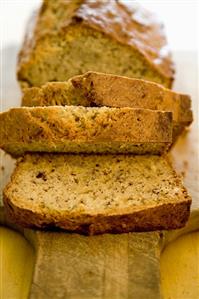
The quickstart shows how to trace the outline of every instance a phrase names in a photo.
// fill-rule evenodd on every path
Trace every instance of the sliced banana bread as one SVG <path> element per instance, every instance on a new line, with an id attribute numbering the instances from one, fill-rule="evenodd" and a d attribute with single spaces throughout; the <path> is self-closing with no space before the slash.
<path id="1" fill-rule="evenodd" d="M 99 106 L 120 107 L 145 108 L 155 110 L 171 111 L 173 114 L 174 127 L 173 125 L 173 137 L 176 138 L 186 126 L 190 125 L 193 119 L 191 108 L 191 100 L 189 95 L 181 94 L 175 92 L 163 87 L 164 86 L 148 81 L 138 79 L 94 72 L 88 72 L 83 75 L 77 76 L 70 79 L 66 82 L 51 82 L 47 83 L 41 87 L 34 87 L 25 89 L 22 101 L 22 106 L 40 106 L 63 105 Z"/>
<path id="2" fill-rule="evenodd" d="M 110 108 L 104 107 L 98 108 L 92 107 L 70 106 L 48 106 L 50 107 L 13 108 L 6 112 L 0 114 L 0 147 L 14 156 L 22 155 L 25 152 L 58 152 L 81 153 L 131 153 L 142 154 L 146 153 L 159 154 L 167 150 L 172 141 L 172 112 L 163 112 L 144 109 L 122 108 Z"/>
<path id="3" fill-rule="evenodd" d="M 4 204 L 9 215 L 18 223 L 26 227 L 52 228 L 57 227 L 72 231 L 91 234 L 110 232 L 119 233 L 133 231 L 147 231 L 161 229 L 175 229 L 184 226 L 189 216 L 191 200 L 178 177 L 164 157 L 152 156 L 112 155 L 77 155 L 55 154 L 28 154 L 20 159 L 9 183 L 4 192 Z"/>
<path id="4" fill-rule="evenodd" d="M 89 0 L 62 0 L 50 1 L 46 0 L 35 18 L 30 21 L 22 50 L 19 55 L 18 74 L 18 78 L 22 87 L 39 86 L 49 81 L 64 81 L 73 76 L 81 74 L 91 70 L 133 77 L 143 78 L 160 83 L 170 88 L 173 80 L 173 65 L 162 25 L 152 13 L 133 3 L 127 6 L 115 0 L 104 1 L 98 0 L 93 1 Z"/>

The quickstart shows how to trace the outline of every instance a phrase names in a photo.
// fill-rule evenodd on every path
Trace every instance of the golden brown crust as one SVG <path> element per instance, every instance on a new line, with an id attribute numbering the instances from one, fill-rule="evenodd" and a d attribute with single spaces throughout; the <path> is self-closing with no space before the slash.
<path id="1" fill-rule="evenodd" d="M 76 76 L 65 82 L 49 82 L 40 87 L 27 88 L 24 92 L 22 100 L 22 106 L 37 106 L 66 105 L 97 106 L 120 107 L 142 108 L 146 109 L 166 111 L 171 111 L 173 115 L 173 141 L 175 141 L 185 128 L 191 124 L 193 120 L 193 116 L 191 108 L 191 100 L 189 95 L 177 93 L 166 88 L 159 84 L 144 80 L 113 75 L 95 72 L 91 72 L 91 71 L 79 76 Z"/>
<path id="2" fill-rule="evenodd" d="M 12 203 L 12 199 L 7 196 L 5 190 L 4 195 L 4 203 L 6 211 L 11 220 L 20 225 L 28 228 L 51 229 L 56 229 L 54 228 L 63 229 L 72 232 L 76 232 L 88 235 L 107 233 L 120 233 L 135 232 L 161 230 L 176 229 L 183 227 L 189 219 L 191 200 L 187 195 L 187 199 L 181 202 L 165 204 L 139 211 L 120 215 L 85 215 L 78 216 L 60 214 L 42 213 L 34 212 L 29 209 L 22 208 Z"/>
<path id="3" fill-rule="evenodd" d="M 191 99 L 189 95 L 177 93 L 169 89 L 165 88 L 161 85 L 156 83 L 140 79 L 126 77 L 90 71 L 82 75 L 76 76 L 65 82 L 49 82 L 40 87 L 25 88 L 22 100 L 22 106 L 42 106 L 65 105 L 95 106 L 122 107 L 140 108 L 156 110 L 169 111 L 173 112 L 173 120 L 185 126 L 190 124 L 193 119 L 191 108 Z"/>
<path id="4" fill-rule="evenodd" d="M 0 147 L 13 155 L 20 155 L 27 151 L 50 152 L 120 152 L 153 153 L 161 153 L 165 151 L 172 142 L 172 114 L 169 112 L 163 112 L 144 109 L 120 108 L 108 108 L 104 107 L 98 108 L 90 108 L 70 106 L 63 107 L 56 106 L 52 107 L 16 108 L 0 114 Z"/>
<path id="5" fill-rule="evenodd" d="M 193 120 L 193 117 L 191 109 L 191 99 L 189 95 L 181 94 L 168 89 L 161 85 L 156 83 L 140 79 L 124 77 L 120 76 L 95 72 L 87 72 L 85 74 L 71 78 L 70 81 L 75 89 L 80 89 L 84 96 L 86 98 L 98 106 L 119 107 L 126 107 L 150 109 L 154 110 L 171 111 L 173 114 L 173 120 L 180 123 L 185 126 L 190 124 Z"/>
<path id="6" fill-rule="evenodd" d="M 173 114 L 173 120 L 184 126 L 190 125 L 193 120 L 193 117 L 191 109 L 191 99 L 189 95 L 178 93 L 166 88 L 159 84 L 145 80 L 114 75 L 90 71 L 82 75 L 76 76 L 65 82 L 49 82 L 40 87 L 25 88 L 22 100 L 22 106 L 37 106 L 70 105 L 91 106 L 124 107 L 139 108 L 166 111 L 171 111 Z"/>
<path id="7" fill-rule="evenodd" d="M 82 94 L 81 99 L 77 93 L 80 90 L 75 90 L 72 86 L 72 84 L 67 84 L 70 82 L 66 81 L 68 82 L 49 82 L 43 85 L 42 86 L 41 88 L 37 87 L 25 88 L 23 94 L 21 106 L 29 107 L 33 107 L 40 106 L 40 107 L 47 106 L 69 106 L 67 105 L 81 106 L 88 107 L 93 106 L 88 98 Z"/>
<path id="8" fill-rule="evenodd" d="M 26 64 L 30 59 L 30 64 L 32 63 L 30 57 L 39 41 L 50 35 L 58 36 L 67 30 L 71 26 L 80 24 L 81 26 L 88 27 L 101 32 L 122 44 L 127 46 L 139 52 L 149 66 L 165 79 L 165 86 L 171 87 L 174 73 L 174 69 L 167 43 L 162 26 L 152 14 L 142 8 L 132 5 L 128 7 L 116 0 L 104 1 L 74 0 L 69 3 L 63 0 L 58 0 L 56 3 L 45 1 L 34 21 L 31 20 L 31 32 L 29 31 L 26 36 L 23 47 L 20 53 L 18 69 L 19 78 L 23 78 L 23 85 L 26 86 L 26 80 L 23 76 L 23 64 Z M 62 13 L 57 16 L 55 12 L 62 8 Z M 31 85 L 27 79 L 27 86 Z M 34 30 L 32 29 L 34 25 Z"/>

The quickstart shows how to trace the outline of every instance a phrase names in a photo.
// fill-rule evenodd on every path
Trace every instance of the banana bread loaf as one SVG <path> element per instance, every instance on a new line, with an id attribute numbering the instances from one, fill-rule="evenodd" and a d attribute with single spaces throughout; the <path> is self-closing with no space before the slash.
<path id="1" fill-rule="evenodd" d="M 172 141 L 172 112 L 163 112 L 144 109 L 96 107 L 66 106 L 50 106 L 48 107 L 30 107 L 14 108 L 6 112 L 0 114 L 0 147 L 14 156 L 21 155 L 25 152 L 59 152 L 82 153 L 130 153 L 143 154 L 147 153 L 160 154 L 167 150 Z"/>
<path id="2" fill-rule="evenodd" d="M 81 74 L 91 70 L 133 77 L 142 78 L 161 83 L 170 88 L 173 80 L 173 66 L 162 26 L 153 14 L 138 6 L 132 3 L 128 7 L 116 0 L 103 1 L 99 0 L 94 1 L 88 0 L 61 0 L 51 1 L 45 0 L 37 15 L 28 26 L 24 44 L 19 54 L 18 77 L 22 87 L 39 86 L 49 81 L 64 81 L 73 76 Z"/>

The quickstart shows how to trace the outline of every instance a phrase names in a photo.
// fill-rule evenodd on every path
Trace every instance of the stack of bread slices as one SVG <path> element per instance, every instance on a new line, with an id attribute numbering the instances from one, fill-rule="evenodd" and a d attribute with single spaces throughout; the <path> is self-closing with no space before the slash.
<path id="1" fill-rule="evenodd" d="M 79 55 L 79 59 L 83 66 L 81 71 L 74 67 L 75 75 L 85 70 L 85 74 L 75 76 L 66 81 L 60 80 L 59 73 L 63 62 L 59 62 L 59 69 L 55 63 L 53 70 L 57 69 L 56 83 L 49 79 L 31 81 L 31 74 L 39 74 L 47 79 L 46 59 L 49 58 L 49 75 L 53 64 L 48 53 L 49 47 L 53 47 L 54 38 L 63 38 L 52 33 L 61 25 L 61 19 L 57 20 L 57 27 L 50 28 L 50 24 L 43 21 L 48 19 L 50 10 L 55 14 L 52 19 L 58 17 L 55 12 L 66 9 L 66 16 L 69 20 L 69 7 L 80 19 L 75 18 L 69 27 L 65 28 L 65 41 L 70 42 L 75 40 L 76 47 L 79 47 L 78 35 L 67 37 L 71 30 L 76 33 L 78 26 L 86 30 L 81 36 L 87 43 L 96 32 L 96 37 L 100 43 L 101 34 L 94 21 L 89 19 L 90 14 L 100 12 L 99 16 L 105 24 L 108 18 L 112 19 L 110 26 L 113 26 L 114 15 L 121 18 L 126 14 L 125 20 L 129 15 L 129 25 L 141 42 L 147 42 L 135 32 L 139 29 L 131 15 L 136 17 L 136 9 L 132 12 L 116 1 L 104 2 L 96 1 L 95 5 L 87 0 L 81 2 L 75 1 L 67 4 L 63 1 L 50 1 L 45 3 L 39 14 L 34 33 L 35 42 L 34 46 L 29 42 L 28 54 L 24 49 L 21 53 L 19 71 L 19 79 L 23 88 L 22 108 L 14 108 L 0 114 L 0 148 L 18 159 L 16 168 L 4 192 L 4 204 L 7 212 L 11 219 L 25 227 L 49 228 L 58 227 L 66 230 L 92 234 L 114 232 L 146 231 L 160 229 L 174 229 L 184 226 L 189 216 L 191 200 L 181 181 L 168 161 L 166 154 L 181 133 L 192 121 L 191 101 L 189 96 L 176 93 L 153 81 L 163 81 L 167 87 L 170 83 L 154 62 L 148 62 L 149 56 L 143 56 L 143 49 L 131 44 L 126 40 L 126 45 L 131 46 L 133 59 L 139 62 L 139 72 L 132 67 L 129 77 L 124 76 L 121 66 L 116 65 L 115 74 L 108 74 L 109 64 L 105 64 L 104 52 L 102 59 L 105 73 L 95 71 L 95 62 L 86 65 L 86 60 Z M 118 43 L 117 53 L 124 51 L 124 41 L 118 38 L 120 29 L 118 27 L 117 35 L 113 36 Z M 149 18 L 151 25 L 146 28 L 154 34 L 160 34 L 153 21 Z M 39 46 L 45 38 L 46 51 Z M 106 28 L 103 38 L 111 38 Z M 150 81 L 141 79 L 144 73 L 148 75 Z M 92 57 L 93 48 L 87 51 L 88 56 Z M 157 51 L 161 43 L 153 44 Z M 46 30 L 41 30 L 41 26 L 46 26 Z M 38 58 L 40 63 L 36 72 Z M 66 50 L 66 45 L 59 44 Z M 65 68 L 66 78 L 69 76 Z M 112 17 L 107 13 L 112 11 Z M 75 55 L 77 49 L 73 49 Z"/>

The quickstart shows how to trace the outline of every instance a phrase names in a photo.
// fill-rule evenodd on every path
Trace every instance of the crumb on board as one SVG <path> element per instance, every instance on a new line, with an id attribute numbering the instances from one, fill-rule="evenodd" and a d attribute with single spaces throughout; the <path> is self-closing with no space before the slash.
<path id="1" fill-rule="evenodd" d="M 181 172 L 182 177 L 184 178 L 188 169 L 189 164 L 187 160 L 184 160 L 183 163 L 183 170 Z"/>
<path id="2" fill-rule="evenodd" d="M 185 160 L 184 159 L 183 164 L 184 169 L 187 169 L 188 167 L 188 162 L 189 161 Z"/>
<path id="3" fill-rule="evenodd" d="M 184 179 L 185 175 L 185 171 L 182 171 L 181 174 L 181 175 Z"/>

